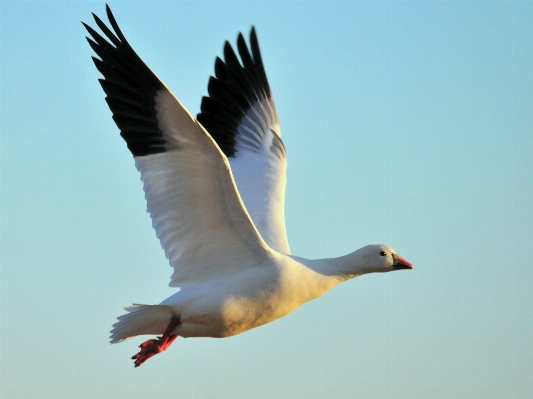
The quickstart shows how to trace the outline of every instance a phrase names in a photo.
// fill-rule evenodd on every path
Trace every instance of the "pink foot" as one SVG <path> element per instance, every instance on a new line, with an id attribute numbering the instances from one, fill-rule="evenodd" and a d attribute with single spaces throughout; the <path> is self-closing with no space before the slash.
<path id="1" fill-rule="evenodd" d="M 153 356 L 167 349 L 179 335 L 174 334 L 170 334 L 170 335 L 148 340 L 144 342 L 139 346 L 141 350 L 131 358 L 135 360 L 135 367 L 139 367 L 141 365 L 147 360 Z"/>
<path id="2" fill-rule="evenodd" d="M 135 360 L 134 367 L 138 367 L 151 357 L 167 349 L 173 342 L 178 336 L 177 334 L 171 334 L 179 323 L 179 317 L 173 316 L 170 321 L 165 332 L 164 332 L 163 336 L 148 340 L 144 342 L 139 346 L 142 350 L 131 358 Z"/>

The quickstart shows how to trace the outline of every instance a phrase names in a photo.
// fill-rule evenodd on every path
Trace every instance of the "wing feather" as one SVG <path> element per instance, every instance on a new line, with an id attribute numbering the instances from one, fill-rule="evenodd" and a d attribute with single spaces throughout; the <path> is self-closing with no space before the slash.
<path id="1" fill-rule="evenodd" d="M 263 65 L 255 29 L 251 28 L 249 49 L 242 34 L 238 34 L 237 47 L 240 59 L 227 41 L 224 46 L 224 62 L 218 57 L 215 62 L 215 77 L 210 78 L 208 86 L 209 96 L 202 98 L 201 112 L 196 118 L 207 129 L 229 160 L 236 183 L 243 201 L 255 225 L 264 239 L 271 248 L 286 254 L 290 254 L 285 225 L 284 207 L 287 163 L 285 147 L 282 142 L 278 118 L 273 98 Z"/>
<path id="2" fill-rule="evenodd" d="M 271 250 L 260 235 L 249 216 L 238 193 L 227 158 L 204 128 L 199 124 L 137 55 L 123 36 L 108 6 L 108 18 L 115 32 L 111 32 L 99 18 L 95 16 L 96 23 L 108 38 L 110 43 L 86 24 L 87 30 L 94 40 L 87 39 L 100 59 L 94 59 L 96 67 L 105 76 L 100 81 L 113 117 L 134 157 L 136 167 L 140 171 L 152 224 L 174 271 L 170 286 L 184 286 L 220 278 L 263 264 L 271 254 Z"/>

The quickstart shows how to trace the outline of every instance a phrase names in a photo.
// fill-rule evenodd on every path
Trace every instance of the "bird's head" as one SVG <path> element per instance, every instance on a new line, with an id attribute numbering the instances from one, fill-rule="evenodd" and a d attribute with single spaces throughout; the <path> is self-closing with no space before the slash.
<path id="1" fill-rule="evenodd" d="M 344 270 L 348 273 L 353 272 L 357 274 L 379 272 L 386 272 L 404 269 L 413 269 L 413 265 L 395 252 L 392 248 L 385 245 L 368 245 L 357 250 L 346 257 L 346 265 L 350 270 Z"/>

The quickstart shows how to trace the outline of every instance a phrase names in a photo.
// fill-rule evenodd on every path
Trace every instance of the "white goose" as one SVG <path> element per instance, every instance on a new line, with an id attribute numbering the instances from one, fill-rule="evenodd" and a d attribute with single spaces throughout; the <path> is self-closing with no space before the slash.
<path id="1" fill-rule="evenodd" d="M 129 313 L 119 317 L 111 333 L 111 343 L 117 343 L 137 335 L 163 334 L 143 343 L 140 352 L 133 357 L 136 368 L 152 356 L 164 350 L 178 337 L 226 337 L 241 333 L 285 316 L 306 302 L 320 296 L 339 283 L 363 274 L 414 268 L 386 245 L 369 245 L 339 258 L 310 260 L 291 255 L 286 235 L 284 211 L 286 156 L 273 99 L 264 69 L 254 27 L 250 35 L 250 52 L 241 33 L 236 41 L 241 62 L 229 43 L 224 45 L 224 60 L 215 59 L 215 77 L 210 78 L 208 88 L 209 96 L 203 98 L 200 113 L 195 120 L 177 99 L 136 54 L 125 38 L 107 5 L 107 15 L 114 33 L 94 14 L 95 21 L 108 40 L 84 23 L 92 38 L 87 40 L 100 59 L 93 57 L 96 66 L 105 78 L 100 80 L 115 121 L 133 156 L 143 182 L 147 205 L 157 236 L 174 271 L 169 285 L 181 289 L 158 305 L 136 305 L 125 308 Z"/>

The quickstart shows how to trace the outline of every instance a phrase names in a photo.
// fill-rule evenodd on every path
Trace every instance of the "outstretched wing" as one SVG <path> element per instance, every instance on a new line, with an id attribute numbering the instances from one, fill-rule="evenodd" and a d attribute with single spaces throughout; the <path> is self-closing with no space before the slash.
<path id="1" fill-rule="evenodd" d="M 217 57 L 215 64 L 215 77 L 210 78 L 208 89 L 209 96 L 202 99 L 201 110 L 197 118 L 210 134 L 230 161 L 233 174 L 241 197 L 256 227 L 270 247 L 282 253 L 290 254 L 286 232 L 284 209 L 287 164 L 285 147 L 282 141 L 278 118 L 273 98 L 263 65 L 255 29 L 253 27 L 250 34 L 251 53 L 241 33 L 238 37 L 237 46 L 241 63 L 228 41 L 224 47 L 224 61 Z"/>
<path id="2" fill-rule="evenodd" d="M 270 249 L 260 236 L 243 205 L 235 185 L 227 159 L 211 137 L 137 55 L 123 36 L 108 6 L 107 14 L 114 33 L 93 13 L 96 23 L 105 35 L 107 40 L 84 23 L 93 40 L 86 38 L 100 59 L 93 57 L 96 66 L 105 78 L 99 80 L 107 96 L 106 100 L 113 114 L 113 118 L 134 157 L 136 167 L 141 173 L 148 210 L 152 218 L 152 224 L 174 271 L 170 286 L 183 286 L 223 277 L 261 264 L 269 257 Z"/>

